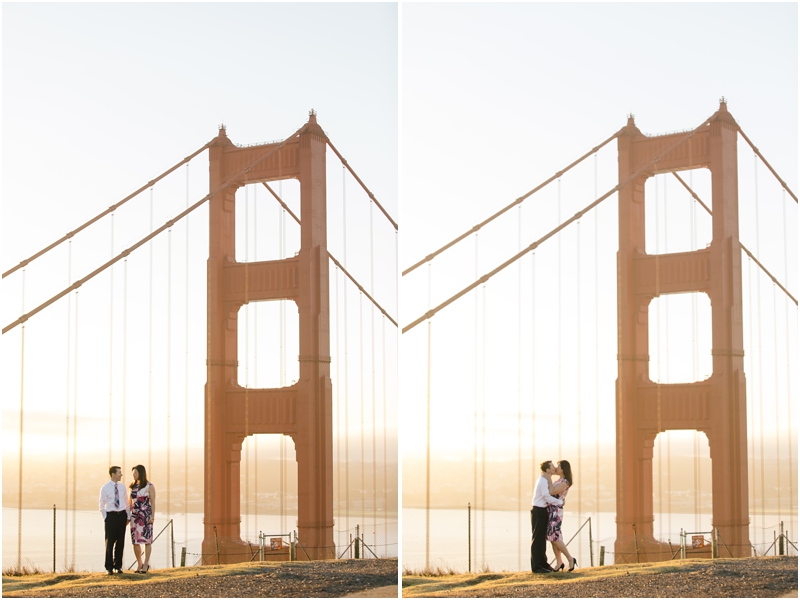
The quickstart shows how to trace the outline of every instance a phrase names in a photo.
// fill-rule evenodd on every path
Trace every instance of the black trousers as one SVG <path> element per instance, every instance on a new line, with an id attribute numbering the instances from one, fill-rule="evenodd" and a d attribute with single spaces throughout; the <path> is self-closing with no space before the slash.
<path id="1" fill-rule="evenodd" d="M 548 520 L 548 513 L 546 508 L 532 507 L 531 514 L 532 538 L 530 559 L 532 572 L 539 568 L 547 568 L 546 547 L 546 539 Z"/>
<path id="2" fill-rule="evenodd" d="M 108 512 L 105 521 L 105 568 L 107 572 L 113 569 L 122 569 L 122 563 L 127 521 L 127 511 L 119 511 L 117 512 Z"/>

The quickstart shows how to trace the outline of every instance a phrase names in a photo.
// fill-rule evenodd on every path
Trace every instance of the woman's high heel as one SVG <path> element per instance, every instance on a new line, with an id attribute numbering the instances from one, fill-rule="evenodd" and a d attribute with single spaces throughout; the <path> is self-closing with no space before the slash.
<path id="1" fill-rule="evenodd" d="M 572 563 L 572 565 L 568 571 L 570 572 L 574 570 L 577 566 L 577 559 L 573 558 Z"/>
<path id="2" fill-rule="evenodd" d="M 565 566 L 564 563 L 561 563 L 556 569 L 556 571 L 563 571 Z"/>

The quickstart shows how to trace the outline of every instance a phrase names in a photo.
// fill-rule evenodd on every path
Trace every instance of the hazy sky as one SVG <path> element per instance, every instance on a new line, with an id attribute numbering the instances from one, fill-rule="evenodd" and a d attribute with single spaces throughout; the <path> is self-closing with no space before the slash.
<path id="1" fill-rule="evenodd" d="M 793 4 L 656 3 L 592 4 L 413 4 L 403 6 L 402 57 L 402 213 L 404 225 L 400 257 L 402 271 L 542 182 L 617 131 L 632 112 L 642 133 L 661 134 L 697 127 L 718 108 L 722 95 L 740 125 L 795 193 L 797 189 L 797 6 Z M 481 456 L 484 446 L 491 460 L 516 460 L 521 438 L 523 455 L 543 459 L 594 455 L 596 438 L 613 448 L 616 363 L 616 197 L 610 198 L 590 215 L 539 247 L 534 264 L 530 254 L 481 287 L 456 301 L 431 320 L 431 440 L 433 459 Z M 401 322 L 405 326 L 535 240 L 618 183 L 615 141 L 593 157 L 488 227 L 463 242 L 401 281 Z M 740 140 L 740 202 L 741 238 L 797 297 L 797 206 L 760 164 L 756 175 L 752 151 Z M 765 436 L 789 414 L 784 395 L 776 416 L 776 397 L 786 391 L 788 362 L 796 359 L 796 308 L 779 291 L 773 312 L 772 283 L 762 277 L 762 324 L 747 329 L 758 316 L 744 307 L 747 381 L 765 400 Z M 692 328 L 692 296 L 681 295 L 651 306 L 651 376 L 665 382 L 704 379 L 710 372 L 710 308 L 706 296 L 697 298 L 698 327 Z M 647 188 L 648 251 L 672 252 L 704 247 L 710 240 L 710 218 L 697 207 L 694 231 L 690 224 L 692 202 L 664 175 Z M 401 336 L 401 425 L 405 457 L 424 457 L 427 384 L 427 323 Z M 687 173 L 700 196 L 710 199 L 707 172 Z M 751 377 L 752 356 L 763 359 L 762 378 Z M 675 444 L 672 451 L 692 452 L 692 435 Z M 757 304 L 755 269 L 746 303 Z M 759 206 L 759 236 L 755 228 L 756 177 Z M 749 281 L 747 261 L 743 261 L 745 286 Z M 789 244 L 784 246 L 784 213 Z M 434 466 L 434 482 L 444 473 Z"/>
<path id="2" fill-rule="evenodd" d="M 333 143 L 396 221 L 398 217 L 398 32 L 396 4 L 128 3 L 119 4 L 3 3 L 3 146 L 2 261 L 4 271 L 142 186 L 213 138 L 223 122 L 233 143 L 262 143 L 287 137 L 305 123 L 312 108 Z M 182 222 L 153 242 L 153 260 L 147 246 L 81 288 L 79 298 L 62 299 L 27 322 L 25 344 L 25 439 L 28 456 L 50 454 L 64 467 L 66 403 L 76 400 L 78 455 L 94 453 L 104 465 L 108 455 L 109 401 L 113 404 L 111 429 L 126 436 L 124 460 L 140 462 L 154 452 L 153 477 L 164 481 L 164 451 L 169 434 L 174 468 L 182 467 L 187 423 L 190 447 L 202 446 L 203 390 L 205 379 L 205 267 L 207 252 L 207 208 L 192 213 L 188 227 Z M 396 333 L 331 265 L 332 371 L 336 401 L 345 396 L 340 382 L 349 379 L 350 458 L 373 460 L 373 422 L 378 429 L 377 461 L 382 461 L 384 420 L 389 439 L 388 460 L 396 462 Z M 76 239 L 70 254 L 67 243 L 26 270 L 24 302 L 21 271 L 3 280 L 3 325 L 69 285 L 208 193 L 207 152 L 119 210 L 112 224 L 109 216 Z M 370 264 L 370 211 L 368 197 L 329 151 L 328 191 L 329 249 L 396 319 L 396 238 L 393 229 L 376 209 L 372 215 L 375 264 Z M 240 381 L 263 387 L 287 385 L 297 378 L 296 319 L 292 302 L 282 344 L 276 302 L 243 309 L 239 327 L 251 326 L 251 334 L 240 333 Z M 298 226 L 287 216 L 282 232 L 276 203 L 262 187 L 252 186 L 237 193 L 237 259 L 261 260 L 293 255 L 299 248 Z M 3 402 L 4 452 L 18 452 L 21 337 L 19 328 L 3 336 Z M 343 312 L 346 289 L 349 309 L 349 359 L 344 358 Z M 298 213 L 297 182 L 276 185 Z M 338 403 L 334 418 L 337 438 L 348 430 Z M 152 356 L 149 341 L 151 301 L 153 308 Z M 125 394 L 127 423 L 123 429 L 121 402 Z M 120 457 L 121 443 L 118 437 L 111 455 Z M 261 452 L 278 452 L 277 447 L 261 445 Z M 347 222 L 344 226 L 343 195 L 347 198 Z M 376 365 L 368 360 L 374 344 Z M 151 259 L 153 296 L 149 296 Z"/>

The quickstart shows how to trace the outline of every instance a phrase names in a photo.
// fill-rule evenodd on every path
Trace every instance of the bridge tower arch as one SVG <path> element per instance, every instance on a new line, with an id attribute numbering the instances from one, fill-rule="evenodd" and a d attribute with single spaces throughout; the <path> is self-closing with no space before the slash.
<path id="1" fill-rule="evenodd" d="M 653 538 L 652 448 L 658 432 L 676 429 L 697 429 L 708 437 L 712 466 L 712 524 L 735 556 L 750 556 L 749 527 L 746 406 L 743 341 L 741 252 L 739 240 L 737 143 L 738 127 L 723 98 L 711 121 L 619 190 L 618 311 L 618 376 L 616 384 L 616 522 L 615 563 L 670 559 L 669 547 Z M 659 295 L 685 292 L 705 292 L 711 300 L 713 373 L 707 380 L 684 384 L 657 384 L 650 379 L 648 349 L 648 304 Z M 710 170 L 712 185 L 712 241 L 709 247 L 695 251 L 655 255 L 645 253 L 645 179 L 658 174 L 703 167 Z M 643 136 L 630 116 L 618 139 L 619 181 L 626 182 L 637 169 L 679 141 L 685 133 L 657 136 Z"/>
<path id="2" fill-rule="evenodd" d="M 280 434 L 290 436 L 295 445 L 298 474 L 298 538 L 306 552 L 298 552 L 298 558 L 327 559 L 336 557 L 333 533 L 332 392 L 330 374 L 329 291 L 326 203 L 326 137 L 313 112 L 297 136 L 282 143 L 237 147 L 228 138 L 223 126 L 210 149 L 209 177 L 212 190 L 229 183 L 209 200 L 209 255 L 207 269 L 207 381 L 205 391 L 204 522 L 204 563 L 249 561 L 250 555 L 240 536 L 240 468 L 242 444 L 246 436 L 256 434 Z M 297 304 L 299 316 L 299 380 L 291 386 L 273 389 L 245 389 L 237 384 L 237 321 L 239 308 L 250 301 L 291 300 Z M 242 263 L 235 260 L 235 193 L 243 185 L 291 178 L 299 179 L 301 210 L 301 249 L 296 256 L 280 260 Z M 237 180 L 227 180 L 250 164 L 246 174 Z"/>

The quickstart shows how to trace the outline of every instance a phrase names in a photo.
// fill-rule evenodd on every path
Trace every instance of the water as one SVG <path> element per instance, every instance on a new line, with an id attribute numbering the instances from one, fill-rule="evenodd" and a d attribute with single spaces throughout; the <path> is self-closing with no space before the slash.
<path id="1" fill-rule="evenodd" d="M 20 540 L 18 534 L 18 512 L 16 508 L 4 507 L 2 521 L 2 558 L 3 570 L 16 567 L 21 556 L 21 567 L 36 568 L 45 571 L 53 571 L 54 543 L 55 536 L 55 571 L 71 570 L 99 572 L 104 570 L 104 524 L 98 511 L 57 511 L 54 536 L 53 509 L 22 509 L 22 535 Z M 174 513 L 172 517 L 174 525 L 174 565 L 180 565 L 181 547 L 187 548 L 186 565 L 193 565 L 199 563 L 204 530 L 202 513 L 190 513 L 186 515 Z M 397 557 L 397 520 L 379 518 L 374 522 L 369 518 L 359 527 L 365 543 L 380 557 Z M 281 531 L 281 515 L 246 515 L 242 514 L 242 538 L 251 540 L 254 550 L 258 547 L 258 531 L 265 533 L 268 538 L 282 536 L 288 544 L 288 534 L 296 529 L 296 516 L 283 517 L 284 526 L 290 531 Z M 150 564 L 155 569 L 173 566 L 172 548 L 169 528 L 163 531 L 167 521 L 156 518 L 154 533 L 161 535 L 153 542 Z M 360 519 L 350 515 L 351 530 L 340 529 L 338 523 L 334 526 L 334 538 L 337 548 L 337 556 L 346 551 Z M 127 569 L 136 562 L 128 533 L 123 554 L 123 568 Z M 371 557 L 370 551 L 365 550 L 363 555 Z M 245 529 L 249 524 L 249 536 Z"/>
<path id="2" fill-rule="evenodd" d="M 485 566 L 494 571 L 522 571 L 529 570 L 531 528 L 529 511 L 473 511 L 471 515 L 472 570 L 477 571 Z M 468 515 L 466 509 L 434 509 L 430 509 L 429 566 L 466 572 L 469 565 Z M 570 552 L 578 561 L 579 567 L 590 566 L 589 526 L 585 521 L 591 516 L 593 563 L 598 566 L 600 545 L 605 546 L 605 564 L 614 564 L 614 542 L 616 535 L 615 512 L 585 513 L 579 518 L 576 512 L 564 514 L 562 530 Z M 402 521 L 403 533 L 402 565 L 404 570 L 420 571 L 426 567 L 425 509 L 404 508 Z M 676 550 L 680 547 L 680 530 L 688 531 L 711 532 L 712 514 L 699 514 L 699 528 L 693 514 L 674 514 L 670 516 L 666 514 L 655 514 L 654 535 L 658 539 L 671 541 Z M 761 517 L 751 519 L 750 540 L 761 556 L 773 542 L 773 531 L 779 531 L 779 518 L 769 514 L 767 521 L 768 527 L 761 528 Z M 547 555 L 551 562 L 554 556 L 551 546 L 548 542 Z M 796 542 L 797 532 L 787 531 L 790 539 Z M 790 522 L 785 516 L 784 526 L 788 529 Z M 573 540 L 569 541 L 582 525 L 584 526 Z"/>

